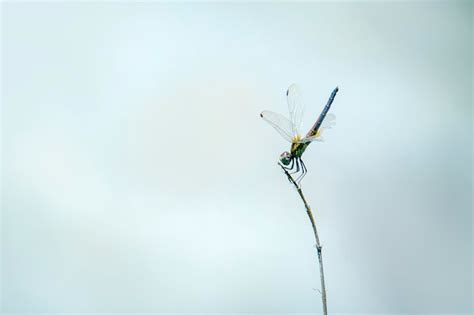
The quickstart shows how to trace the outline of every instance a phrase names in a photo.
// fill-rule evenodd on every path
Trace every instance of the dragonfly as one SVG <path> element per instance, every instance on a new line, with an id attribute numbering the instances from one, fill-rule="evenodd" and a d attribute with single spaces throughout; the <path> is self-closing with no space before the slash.
<path id="1" fill-rule="evenodd" d="M 299 131 L 304 111 L 304 107 L 301 101 L 301 94 L 297 84 L 293 84 L 287 89 L 286 94 L 289 113 L 289 118 L 274 112 L 265 110 L 259 115 L 268 123 L 286 140 L 291 143 L 290 152 L 286 151 L 281 154 L 279 158 L 279 163 L 281 167 L 292 174 L 301 173 L 295 181 L 299 186 L 301 181 L 308 171 L 301 157 L 311 142 L 316 141 L 323 141 L 322 134 L 324 130 L 332 128 L 335 124 L 335 114 L 327 114 L 330 108 L 338 91 L 338 86 L 333 90 L 324 108 L 316 121 L 303 138 Z"/>

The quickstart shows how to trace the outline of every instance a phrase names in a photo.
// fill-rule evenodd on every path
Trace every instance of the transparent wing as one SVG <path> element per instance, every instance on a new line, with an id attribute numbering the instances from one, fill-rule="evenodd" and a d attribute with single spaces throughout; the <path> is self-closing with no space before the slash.
<path id="1" fill-rule="evenodd" d="M 323 142 L 324 140 L 321 136 L 317 135 L 316 136 L 306 137 L 297 142 L 298 143 L 309 143 L 314 141 Z"/>
<path id="2" fill-rule="evenodd" d="M 321 125 L 320 129 L 330 129 L 336 125 L 336 117 L 335 115 L 331 113 L 326 116 L 322 124 Z"/>
<path id="3" fill-rule="evenodd" d="M 280 114 L 274 112 L 268 111 L 264 111 L 259 115 L 278 131 L 287 141 L 291 143 L 292 141 L 292 124 L 287 118 Z"/>
<path id="4" fill-rule="evenodd" d="M 301 94 L 299 89 L 296 84 L 292 84 L 288 89 L 286 95 L 287 93 L 287 100 L 291 125 L 292 136 L 295 136 L 299 134 L 300 127 L 303 115 L 304 110 L 304 106 L 301 102 Z"/>
<path id="5" fill-rule="evenodd" d="M 336 122 L 336 117 L 335 115 L 331 113 L 332 114 L 328 114 L 315 135 L 309 136 L 307 136 L 299 141 L 297 142 L 300 143 L 306 143 L 310 142 L 317 141 L 323 142 L 325 140 L 322 138 L 322 134 L 326 131 L 324 130 L 330 129 L 335 126 Z"/>

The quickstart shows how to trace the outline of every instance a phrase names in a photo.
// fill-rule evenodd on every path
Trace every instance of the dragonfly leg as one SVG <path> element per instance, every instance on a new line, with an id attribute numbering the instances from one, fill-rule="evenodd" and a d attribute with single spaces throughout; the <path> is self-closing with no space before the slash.
<path id="1" fill-rule="evenodd" d="M 288 177 L 289 182 L 291 182 L 294 180 L 291 177 L 290 173 L 287 171 L 289 171 L 293 170 L 295 163 L 295 158 L 291 159 L 291 164 L 288 166 L 287 166 L 280 162 L 281 163 L 279 163 L 282 168 L 285 172 Z"/>
<path id="2" fill-rule="evenodd" d="M 291 165 L 288 167 L 283 164 L 280 162 L 281 167 L 286 170 L 290 170 L 291 171 L 294 167 L 294 159 L 291 159 Z"/>
<path id="3" fill-rule="evenodd" d="M 289 173 L 291 174 L 295 174 L 299 172 L 300 171 L 300 167 L 299 158 L 296 157 L 294 158 L 295 162 L 296 170 L 292 172 Z"/>
<path id="4" fill-rule="evenodd" d="M 296 181 L 298 184 L 299 185 L 302 180 L 303 179 L 307 172 L 306 166 L 305 165 L 302 159 L 300 157 L 299 160 L 301 164 L 302 172 L 300 176 L 296 179 Z"/>

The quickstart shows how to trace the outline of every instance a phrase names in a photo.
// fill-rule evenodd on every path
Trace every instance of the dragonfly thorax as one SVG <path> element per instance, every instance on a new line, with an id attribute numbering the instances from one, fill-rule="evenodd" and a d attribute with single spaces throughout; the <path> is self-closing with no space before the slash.
<path id="1" fill-rule="evenodd" d="M 292 142 L 294 143 L 298 143 L 301 139 L 301 136 L 298 134 L 296 135 L 292 138 Z"/>

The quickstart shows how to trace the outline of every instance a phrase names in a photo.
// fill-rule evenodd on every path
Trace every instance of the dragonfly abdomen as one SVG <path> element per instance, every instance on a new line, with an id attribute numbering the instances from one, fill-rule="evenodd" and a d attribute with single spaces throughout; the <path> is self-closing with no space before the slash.
<path id="1" fill-rule="evenodd" d="M 338 87 L 336 87 L 331 94 L 328 100 L 328 101 L 315 124 L 312 127 L 307 134 L 306 137 L 309 137 L 316 136 L 323 121 L 333 102 L 336 95 L 338 91 Z"/>

